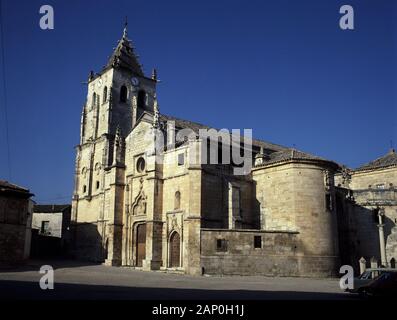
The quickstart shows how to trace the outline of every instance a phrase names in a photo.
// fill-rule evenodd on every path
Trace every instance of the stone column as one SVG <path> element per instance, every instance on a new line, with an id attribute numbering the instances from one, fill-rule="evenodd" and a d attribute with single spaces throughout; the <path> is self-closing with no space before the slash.
<path id="1" fill-rule="evenodd" d="M 146 214 L 147 218 L 146 223 L 146 256 L 143 262 L 143 270 L 159 270 L 162 265 L 162 241 L 163 237 L 162 230 L 163 232 L 162 209 L 162 182 L 156 174 L 156 165 L 157 161 L 154 156 L 150 159 L 148 156 L 148 169 L 147 167 L 148 175 L 146 181 L 148 193 L 147 198 L 148 200 L 146 210 Z"/>
<path id="2" fill-rule="evenodd" d="M 382 208 L 380 209 L 379 210 L 378 216 L 379 222 L 378 226 L 379 230 L 380 248 L 381 261 L 381 265 L 387 267 L 388 263 L 387 264 L 386 254 L 386 250 L 384 233 L 384 229 L 383 218 L 385 214 L 384 213 L 384 209 Z"/>
<path id="3" fill-rule="evenodd" d="M 229 211 L 228 214 L 228 228 L 231 229 L 237 229 L 241 226 L 239 224 L 241 219 L 240 218 L 240 189 L 235 185 L 231 183 L 229 183 L 228 202 Z"/>
<path id="4" fill-rule="evenodd" d="M 109 199 L 109 208 L 108 217 L 105 215 L 103 223 L 107 220 L 106 228 L 103 228 L 102 239 L 103 241 L 108 240 L 108 254 L 105 263 L 107 265 L 114 265 L 119 266 L 122 262 L 122 245 L 123 227 L 125 180 L 125 166 L 121 163 L 117 163 L 113 165 L 108 173 L 108 177 L 110 180 L 109 189 L 107 192 Z M 120 162 L 124 159 L 119 158 Z"/>
<path id="5" fill-rule="evenodd" d="M 373 268 L 378 268 L 378 263 L 376 258 L 374 257 L 373 256 L 370 260 L 370 267 Z"/>
<path id="6" fill-rule="evenodd" d="M 108 252 L 108 257 L 105 261 L 104 264 L 110 266 L 120 266 L 121 264 L 121 249 L 122 225 L 118 225 L 113 223 L 108 225 L 106 229 L 106 233 L 108 237 L 108 244 L 107 248 Z"/>
<path id="7" fill-rule="evenodd" d="M 195 165 L 189 164 L 189 183 L 188 187 L 189 197 L 189 208 L 184 220 L 184 247 L 183 264 L 185 273 L 193 275 L 201 275 L 201 212 L 202 190 L 202 174 L 200 165 Z"/>
<path id="8" fill-rule="evenodd" d="M 364 273 L 366 269 L 366 261 L 364 257 L 363 257 L 359 260 L 360 270 L 360 275 Z"/>
<path id="9" fill-rule="evenodd" d="M 371 269 L 379 268 L 378 267 L 378 263 L 376 258 L 374 257 L 373 256 L 370 260 L 370 265 Z M 376 272 L 372 272 L 372 279 L 374 279 L 378 274 Z"/>
<path id="10" fill-rule="evenodd" d="M 163 225 L 162 221 L 157 221 L 154 220 L 146 222 L 146 256 L 143 262 L 143 270 L 149 271 L 152 270 L 159 270 L 162 264 L 162 231 Z"/>

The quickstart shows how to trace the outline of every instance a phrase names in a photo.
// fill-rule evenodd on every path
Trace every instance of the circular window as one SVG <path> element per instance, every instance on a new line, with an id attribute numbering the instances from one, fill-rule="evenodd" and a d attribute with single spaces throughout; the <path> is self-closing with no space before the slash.
<path id="1" fill-rule="evenodd" d="M 145 169 L 145 161 L 143 157 L 141 157 L 137 160 L 137 163 L 136 167 L 138 172 L 140 173 L 144 171 Z"/>

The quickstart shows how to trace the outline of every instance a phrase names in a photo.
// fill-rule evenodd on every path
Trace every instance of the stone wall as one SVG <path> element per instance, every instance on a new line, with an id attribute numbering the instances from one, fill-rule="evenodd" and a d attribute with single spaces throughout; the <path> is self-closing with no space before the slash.
<path id="1" fill-rule="evenodd" d="M 268 230 L 288 230 L 292 231 L 296 230 L 296 224 L 295 217 L 293 213 L 295 209 L 295 200 L 294 196 L 295 192 L 294 187 L 294 176 L 291 172 L 291 166 L 273 166 L 273 167 L 257 169 L 253 173 L 253 179 L 256 185 L 256 196 L 260 206 L 261 216 L 261 229 Z"/>
<path id="2" fill-rule="evenodd" d="M 338 217 L 344 224 L 339 223 L 342 234 L 343 240 L 341 248 L 341 255 L 344 263 L 353 265 L 358 271 L 358 260 L 363 256 L 368 262 L 373 256 L 380 262 L 380 246 L 377 210 L 383 207 L 385 215 L 383 219 L 386 248 L 386 254 L 389 262 L 393 253 L 389 252 L 393 247 L 393 239 L 392 230 L 395 228 L 397 220 L 397 188 L 397 168 L 393 167 L 387 168 L 379 168 L 370 170 L 356 171 L 351 172 L 350 179 L 342 185 L 346 188 L 338 188 L 338 192 L 340 199 L 338 202 Z M 342 178 L 339 174 L 335 180 L 337 184 L 342 184 Z"/>
<path id="3" fill-rule="evenodd" d="M 16 263 L 24 260 L 25 244 L 26 227 L 10 224 L 6 224 L 0 223 L 0 262 L 5 262 Z"/>
<path id="4" fill-rule="evenodd" d="M 389 264 L 393 258 L 395 263 L 397 259 L 397 226 L 395 226 L 392 230 L 390 234 L 387 238 L 386 247 L 386 251 L 387 255 L 386 257 Z"/>
<path id="5" fill-rule="evenodd" d="M 299 245 L 299 233 L 295 232 L 252 230 L 241 230 L 201 229 L 201 260 L 202 272 L 208 274 L 243 275 L 286 276 L 306 276 L 310 277 L 323 276 L 329 276 L 333 274 L 330 270 L 330 266 L 334 263 L 334 257 L 306 257 L 299 253 L 297 249 Z M 225 248 L 221 249 L 217 248 L 219 241 L 226 241 Z M 261 248 L 255 248 L 255 242 L 254 237 L 258 237 Z"/>
<path id="6" fill-rule="evenodd" d="M 374 170 L 358 171 L 353 172 L 351 176 L 351 181 L 349 185 L 352 190 L 356 190 L 372 188 L 375 189 L 379 185 L 383 184 L 386 189 L 390 188 L 392 186 L 397 186 L 397 168 L 393 167 L 391 168 L 382 168 Z"/>
<path id="7" fill-rule="evenodd" d="M 363 257 L 368 261 L 373 257 L 380 259 L 379 244 L 379 236 L 377 224 L 377 217 L 372 210 L 361 206 L 353 201 L 350 191 L 346 189 L 337 187 L 337 201 L 336 205 L 338 221 L 339 245 L 340 250 L 341 264 L 353 266 L 354 270 L 358 272 L 359 268 L 358 260 Z"/>
<path id="8" fill-rule="evenodd" d="M 262 230 L 272 230 L 299 231 L 301 244 L 300 250 L 304 253 L 310 255 L 333 256 L 338 256 L 337 241 L 338 237 L 336 223 L 336 215 L 334 207 L 334 191 L 332 187 L 326 185 L 325 172 L 327 168 L 315 163 L 304 163 L 295 162 L 255 169 L 253 173 L 253 178 L 256 184 L 256 192 L 261 211 Z M 326 197 L 328 192 L 330 196 L 330 204 L 327 208 Z"/>
<path id="9" fill-rule="evenodd" d="M 204 228 L 228 228 L 251 229 L 259 228 L 259 210 L 254 210 L 255 192 L 253 183 L 242 176 L 233 176 L 232 171 L 225 166 L 215 166 L 212 168 L 205 168 L 203 171 L 202 194 L 203 199 L 202 204 L 202 210 L 201 214 Z"/>
<path id="10" fill-rule="evenodd" d="M 102 222 L 95 222 L 91 223 L 73 223 L 71 226 L 73 237 L 73 245 L 71 250 L 74 257 L 80 260 L 86 260 L 96 262 L 104 262 L 107 256 L 106 247 L 106 242 L 103 238 L 104 230 L 106 224 Z"/>
<path id="11" fill-rule="evenodd" d="M 31 220 L 33 209 L 33 203 L 31 200 L 9 195 L 6 196 L 0 195 L 0 263 L 19 263 L 25 260 L 29 257 L 31 236 Z"/>
<path id="12" fill-rule="evenodd" d="M 47 232 L 47 236 L 62 238 L 62 226 L 63 216 L 62 212 L 52 213 L 40 213 L 36 212 L 34 213 L 33 214 L 32 225 L 32 229 L 36 229 L 40 232 L 43 220 L 44 221 L 48 221 L 48 227 Z"/>

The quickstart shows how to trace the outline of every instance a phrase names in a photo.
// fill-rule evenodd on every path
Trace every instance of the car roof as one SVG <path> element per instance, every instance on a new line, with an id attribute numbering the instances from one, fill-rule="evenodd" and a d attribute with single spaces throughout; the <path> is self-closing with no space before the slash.
<path id="1" fill-rule="evenodd" d="M 370 269 L 366 269 L 365 272 L 370 271 L 382 271 L 393 272 L 397 272 L 397 269 L 389 268 L 368 268 Z"/>

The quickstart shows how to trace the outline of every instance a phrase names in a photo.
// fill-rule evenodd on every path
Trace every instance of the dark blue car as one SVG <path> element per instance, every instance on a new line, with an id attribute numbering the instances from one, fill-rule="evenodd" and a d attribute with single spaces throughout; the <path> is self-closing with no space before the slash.
<path id="1" fill-rule="evenodd" d="M 385 272 L 375 279 L 368 284 L 360 288 L 358 292 L 361 296 L 366 298 L 371 297 L 384 296 L 393 297 L 397 297 L 397 270 L 395 271 L 391 271 Z"/>

